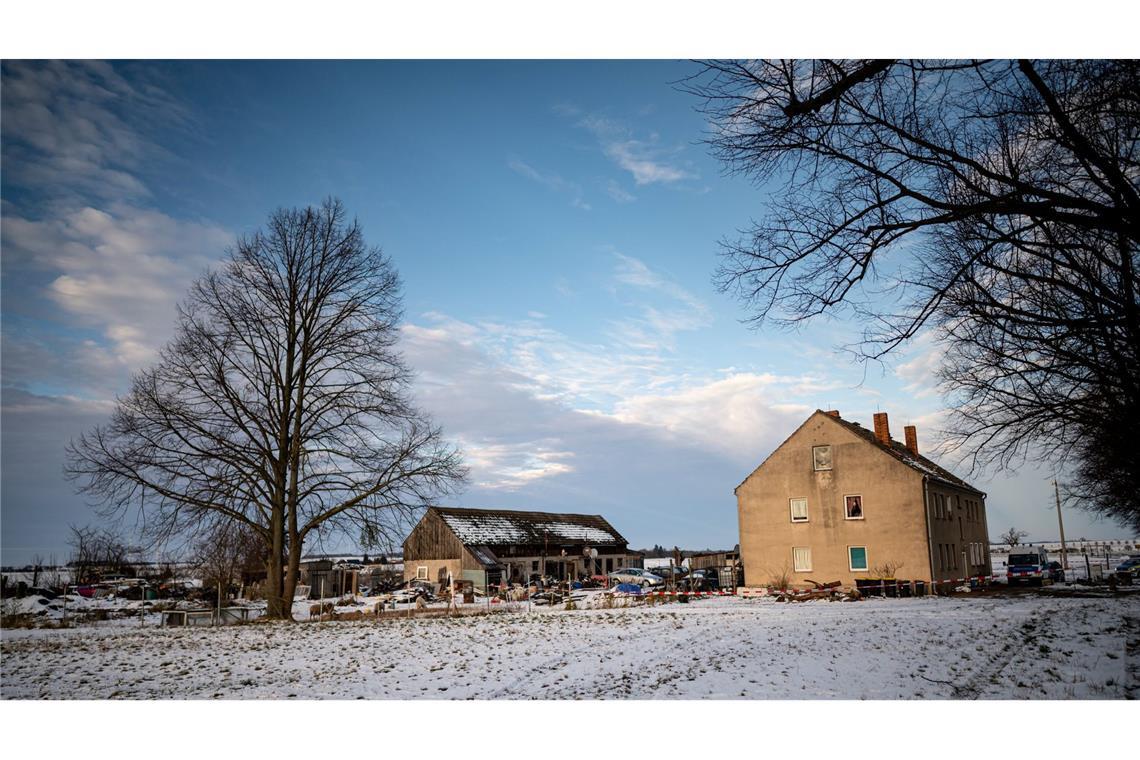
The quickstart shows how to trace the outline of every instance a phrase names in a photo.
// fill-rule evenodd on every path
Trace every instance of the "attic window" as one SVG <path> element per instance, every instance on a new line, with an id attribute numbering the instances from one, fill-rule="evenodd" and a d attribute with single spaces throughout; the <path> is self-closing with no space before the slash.
<path id="1" fill-rule="evenodd" d="M 831 445 L 825 446 L 816 446 L 812 448 L 813 456 L 813 466 L 815 471 L 828 471 L 832 469 L 832 456 Z"/>

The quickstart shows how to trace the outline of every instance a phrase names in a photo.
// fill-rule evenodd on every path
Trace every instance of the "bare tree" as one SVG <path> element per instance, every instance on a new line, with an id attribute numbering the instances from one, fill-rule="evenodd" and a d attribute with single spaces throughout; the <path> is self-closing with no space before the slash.
<path id="1" fill-rule="evenodd" d="M 242 577 L 250 573 L 253 565 L 260 563 L 263 568 L 267 554 L 262 536 L 245 524 L 232 520 L 218 525 L 198 541 L 194 549 L 194 563 L 206 589 L 222 589 L 221 593 L 226 594 L 232 585 L 241 581 Z"/>
<path id="2" fill-rule="evenodd" d="M 202 535 L 232 522 L 255 531 L 268 546 L 267 583 L 268 615 L 288 620 L 304 541 L 365 526 L 391 534 L 410 523 L 417 509 L 460 484 L 465 475 L 458 453 L 409 398 L 410 373 L 396 348 L 401 307 L 398 277 L 389 259 L 365 243 L 359 224 L 348 221 L 340 202 L 329 200 L 319 208 L 278 210 L 264 229 L 239 240 L 220 269 L 196 281 L 180 310 L 176 337 L 162 351 L 157 365 L 135 376 L 130 393 L 120 400 L 109 424 L 92 431 L 70 446 L 68 472 L 106 513 L 121 513 L 139 504 L 148 534 L 162 538 L 189 530 Z"/>
<path id="3" fill-rule="evenodd" d="M 725 248 L 718 280 L 745 301 L 755 325 L 769 319 L 786 325 L 827 313 L 853 315 L 867 326 L 854 350 L 862 359 L 879 359 L 925 330 L 938 342 L 944 359 L 939 376 L 950 413 L 949 447 L 967 455 L 974 468 L 1013 468 L 1032 455 L 1075 467 L 1073 492 L 1081 506 L 1140 527 L 1140 455 L 1129 439 L 1140 417 L 1140 312 L 1136 276 L 1140 246 L 1140 61 L 830 61 L 711 62 L 681 87 L 701 97 L 714 125 L 708 143 L 729 168 L 774 188 L 768 214 Z"/>
<path id="4" fill-rule="evenodd" d="M 72 550 L 69 565 L 72 569 L 73 582 L 80 584 L 98 581 L 106 574 L 128 574 L 134 571 L 129 562 L 130 548 L 120 533 L 109 527 L 84 526 L 80 527 L 72 525 L 68 542 Z"/>
<path id="5" fill-rule="evenodd" d="M 1022 538 L 1026 537 L 1028 533 L 1020 531 L 1013 527 L 1012 527 L 1000 536 L 1001 541 L 1009 546 L 1011 549 L 1019 544 Z"/>

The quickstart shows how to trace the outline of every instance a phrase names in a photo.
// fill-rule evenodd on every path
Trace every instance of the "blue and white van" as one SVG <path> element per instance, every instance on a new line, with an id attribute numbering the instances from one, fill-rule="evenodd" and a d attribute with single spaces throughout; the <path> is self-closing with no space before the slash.
<path id="1" fill-rule="evenodd" d="M 1007 567 L 1007 581 L 1008 585 L 1024 583 L 1040 586 L 1050 575 L 1048 554 L 1044 547 L 1021 546 L 1012 547 L 1006 563 Z"/>

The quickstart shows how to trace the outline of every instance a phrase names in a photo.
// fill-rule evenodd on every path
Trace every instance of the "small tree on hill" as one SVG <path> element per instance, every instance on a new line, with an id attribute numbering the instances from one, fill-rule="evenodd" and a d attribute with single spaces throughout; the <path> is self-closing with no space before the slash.
<path id="1" fill-rule="evenodd" d="M 1012 527 L 1000 536 L 1002 542 L 1007 544 L 1011 549 L 1019 544 L 1021 539 L 1029 535 L 1025 531 L 1020 531 L 1013 527 Z"/>

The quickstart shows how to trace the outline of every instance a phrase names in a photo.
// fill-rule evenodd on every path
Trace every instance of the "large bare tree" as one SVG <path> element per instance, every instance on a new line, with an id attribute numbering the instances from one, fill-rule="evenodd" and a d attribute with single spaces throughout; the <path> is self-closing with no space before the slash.
<path id="1" fill-rule="evenodd" d="M 969 457 L 975 468 L 1016 466 L 1030 456 L 1070 469 L 1070 494 L 1079 505 L 1140 528 L 1140 452 L 1130 441 L 1140 420 L 1140 306 L 1136 276 L 1140 246 L 1140 61 L 1043 61 L 787 60 L 710 63 L 681 86 L 700 97 L 713 126 L 707 141 L 731 171 L 744 173 L 772 191 L 766 214 L 724 247 L 719 283 L 743 299 L 754 322 L 796 323 L 825 313 L 853 315 L 867 326 L 855 349 L 862 358 L 878 359 L 922 333 L 932 337 L 943 354 L 939 378 L 948 403 L 950 447 Z"/>
<path id="2" fill-rule="evenodd" d="M 401 301 L 398 277 L 388 257 L 365 243 L 359 224 L 348 220 L 340 202 L 329 200 L 320 207 L 276 211 L 264 229 L 239 240 L 220 268 L 197 281 L 180 307 L 177 332 L 154 366 L 136 375 L 129 393 L 120 399 L 109 423 L 82 436 L 69 447 L 68 472 L 105 513 L 121 513 L 138 505 L 148 533 L 161 538 L 193 531 L 203 534 L 232 522 L 256 531 L 268 548 L 267 579 L 268 615 L 289 619 L 302 548 L 308 539 L 362 529 L 394 537 L 420 507 L 459 486 L 465 475 L 458 451 L 443 441 L 440 430 L 409 399 L 410 374 L 397 349 Z"/>

